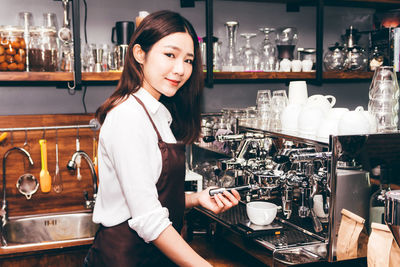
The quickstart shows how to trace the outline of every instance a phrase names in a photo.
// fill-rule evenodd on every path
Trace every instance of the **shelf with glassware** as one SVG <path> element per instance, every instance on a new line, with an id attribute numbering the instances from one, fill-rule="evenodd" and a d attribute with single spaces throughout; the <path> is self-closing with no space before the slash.
<path id="1" fill-rule="evenodd" d="M 19 81 L 30 82 L 30 81 L 34 82 L 39 81 L 43 82 L 47 81 L 51 82 L 66 81 L 73 81 L 73 72 L 0 72 L 0 81 L 15 82 Z M 82 72 L 82 81 L 119 81 L 121 74 L 121 72 Z"/>

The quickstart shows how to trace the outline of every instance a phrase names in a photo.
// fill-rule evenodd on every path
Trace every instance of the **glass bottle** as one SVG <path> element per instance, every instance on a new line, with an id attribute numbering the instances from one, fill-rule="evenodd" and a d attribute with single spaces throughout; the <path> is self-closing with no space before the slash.
<path id="1" fill-rule="evenodd" d="M 387 168 L 383 163 L 380 167 L 380 182 L 379 189 L 373 193 L 370 199 L 369 220 L 369 228 L 373 222 L 383 224 L 385 224 L 384 219 L 385 197 L 386 192 L 391 191 L 390 185 L 390 181 L 391 169 Z"/>
<path id="2" fill-rule="evenodd" d="M 23 37 L 23 28 L 18 26 L 0 26 L 0 71 L 24 71 L 26 68 L 26 45 L 25 41 Z"/>
<path id="3" fill-rule="evenodd" d="M 270 28 L 264 27 L 266 28 L 260 28 L 259 30 L 264 33 L 265 37 L 261 44 L 261 59 L 260 66 L 261 70 L 266 71 L 276 71 L 277 67 L 276 46 L 272 40 L 270 38 L 270 34 L 274 32 L 275 32 L 275 28 Z"/>
<path id="4" fill-rule="evenodd" d="M 52 72 L 57 71 L 58 63 L 58 49 L 56 32 L 55 28 L 39 27 L 31 27 L 30 34 L 29 51 L 29 55 L 30 71 L 43 71 Z"/>
<path id="5" fill-rule="evenodd" d="M 228 46 L 227 51 L 224 58 L 223 71 L 238 71 L 239 69 L 237 58 L 236 41 L 237 43 L 237 32 L 239 25 L 240 24 L 236 21 L 229 21 L 225 23 L 226 28 L 228 37 Z"/>

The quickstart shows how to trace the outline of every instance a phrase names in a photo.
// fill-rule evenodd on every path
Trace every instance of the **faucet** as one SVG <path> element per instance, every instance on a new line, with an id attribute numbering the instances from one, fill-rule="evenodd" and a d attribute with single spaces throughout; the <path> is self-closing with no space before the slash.
<path id="1" fill-rule="evenodd" d="M 92 209 L 94 206 L 97 194 L 98 189 L 97 186 L 97 177 L 94 165 L 90 157 L 86 152 L 80 150 L 75 152 L 72 156 L 71 160 L 67 163 L 67 168 L 72 171 L 75 171 L 77 166 L 76 161 L 76 160 L 79 155 L 83 157 L 87 162 L 89 166 L 91 172 L 93 184 L 93 199 L 89 200 L 87 191 L 84 192 L 85 202 L 85 208 L 90 209 Z"/>
<path id="2" fill-rule="evenodd" d="M 1 233 L 1 242 L 2 246 L 7 246 L 7 243 L 4 234 L 4 229 L 8 221 L 7 210 L 6 189 L 6 164 L 7 158 L 11 152 L 15 151 L 19 151 L 25 155 L 28 159 L 31 166 L 34 164 L 30 154 L 29 153 L 29 152 L 22 148 L 18 147 L 13 147 L 6 151 L 3 157 L 3 195 L 2 206 L 0 211 L 1 221 L 0 229 Z"/>

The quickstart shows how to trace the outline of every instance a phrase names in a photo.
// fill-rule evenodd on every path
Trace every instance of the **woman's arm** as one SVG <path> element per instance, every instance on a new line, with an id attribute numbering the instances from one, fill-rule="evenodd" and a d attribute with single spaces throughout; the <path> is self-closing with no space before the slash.
<path id="1" fill-rule="evenodd" d="M 217 194 L 211 197 L 209 194 L 209 190 L 212 188 L 208 188 L 198 193 L 185 194 L 185 208 L 191 208 L 197 206 L 201 206 L 212 211 L 217 214 L 225 211 L 238 204 L 240 197 L 239 193 L 235 190 L 232 190 L 232 193 L 225 191 L 221 194 Z"/>
<path id="2" fill-rule="evenodd" d="M 192 249 L 179 234 L 172 225 L 169 225 L 152 243 L 156 246 L 170 259 L 175 263 L 180 266 L 212 266 L 203 258 Z"/>

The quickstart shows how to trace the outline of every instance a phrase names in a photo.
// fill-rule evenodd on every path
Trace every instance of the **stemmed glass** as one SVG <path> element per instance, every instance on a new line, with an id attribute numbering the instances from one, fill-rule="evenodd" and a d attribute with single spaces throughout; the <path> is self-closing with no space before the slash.
<path id="1" fill-rule="evenodd" d="M 257 51 L 254 47 L 251 46 L 251 38 L 257 37 L 255 33 L 243 33 L 242 32 L 241 37 L 245 38 L 245 46 L 243 46 L 240 50 L 240 56 L 241 65 L 243 65 L 245 71 L 254 71 L 259 70 L 260 57 Z"/>
<path id="2" fill-rule="evenodd" d="M 228 44 L 227 51 L 224 57 L 224 62 L 222 68 L 223 71 L 236 71 L 239 66 L 237 58 L 236 42 L 237 40 L 237 32 L 239 25 L 240 24 L 236 21 L 229 21 L 225 23 L 225 25 L 227 32 L 228 40 Z"/>
<path id="3" fill-rule="evenodd" d="M 260 66 L 261 70 L 266 71 L 275 71 L 276 69 L 277 63 L 276 50 L 276 46 L 272 40 L 270 38 L 270 34 L 274 32 L 275 32 L 275 28 L 271 28 L 266 27 L 258 29 L 265 34 L 264 40 L 262 41 L 261 46 L 261 59 Z"/>

